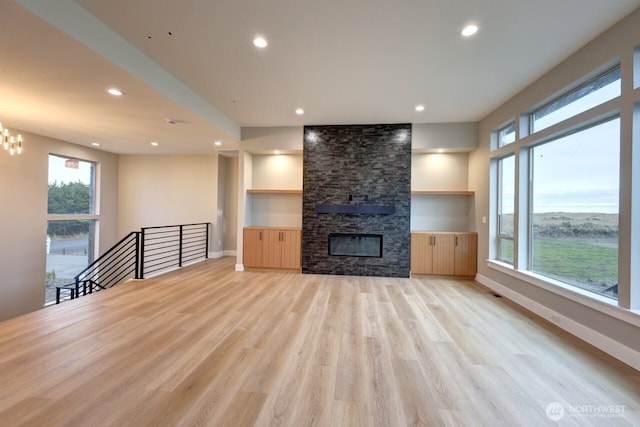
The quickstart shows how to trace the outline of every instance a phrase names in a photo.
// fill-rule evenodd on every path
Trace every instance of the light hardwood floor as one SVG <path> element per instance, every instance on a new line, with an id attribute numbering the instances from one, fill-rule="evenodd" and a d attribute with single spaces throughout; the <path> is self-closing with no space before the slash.
<path id="1" fill-rule="evenodd" d="M 296 426 L 393 426 L 416 425 L 439 426 L 555 426 L 545 413 L 548 404 L 558 401 L 566 412 L 559 425 L 640 425 L 640 373 L 494 295 L 475 282 L 425 276 L 403 279 L 305 275 L 265 271 L 240 273 L 233 271 L 234 258 L 203 262 L 157 278 L 134 282 L 0 323 L 0 426 L 171 426 L 186 425 L 218 426 L 271 425 Z M 591 406 L 615 405 L 620 417 L 593 417 Z"/>

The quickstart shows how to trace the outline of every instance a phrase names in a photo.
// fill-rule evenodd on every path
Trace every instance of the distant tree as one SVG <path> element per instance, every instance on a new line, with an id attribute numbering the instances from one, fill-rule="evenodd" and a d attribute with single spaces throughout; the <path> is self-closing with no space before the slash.
<path id="1" fill-rule="evenodd" d="M 74 183 L 60 183 L 55 182 L 49 185 L 48 194 L 48 214 L 86 214 L 90 213 L 91 203 L 91 194 L 89 186 L 79 181 Z M 74 236 L 87 234 L 89 230 L 89 221 L 50 221 L 48 229 L 48 234 L 52 236 Z"/>
<path id="2" fill-rule="evenodd" d="M 48 196 L 48 214 L 86 214 L 90 213 L 91 197 L 89 186 L 79 181 L 72 183 L 63 183 L 59 184 L 55 182 L 49 185 Z"/>

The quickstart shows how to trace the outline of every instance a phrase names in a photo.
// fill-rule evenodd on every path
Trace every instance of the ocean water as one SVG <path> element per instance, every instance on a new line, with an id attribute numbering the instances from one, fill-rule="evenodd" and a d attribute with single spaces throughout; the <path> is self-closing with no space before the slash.
<path id="1" fill-rule="evenodd" d="M 587 192 L 583 191 L 548 193 L 539 193 L 535 195 L 533 200 L 534 208 L 534 213 L 567 212 L 570 213 L 594 213 L 615 214 L 619 214 L 619 195 L 617 191 L 607 190 L 596 190 Z M 503 207 L 503 212 L 508 213 L 513 213 L 513 206 L 508 206 L 506 203 Z"/>

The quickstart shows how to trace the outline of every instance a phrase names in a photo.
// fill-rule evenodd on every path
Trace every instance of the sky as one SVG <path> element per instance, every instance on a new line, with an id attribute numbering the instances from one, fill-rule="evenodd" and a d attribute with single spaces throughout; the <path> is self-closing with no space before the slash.
<path id="1" fill-rule="evenodd" d="M 534 147 L 532 151 L 533 161 L 534 212 L 551 212 L 556 211 L 618 213 L 620 148 L 620 119 L 617 117 L 607 121 Z M 620 82 L 617 81 L 601 88 L 535 121 L 535 131 L 546 128 L 603 103 L 620 95 Z M 503 204 L 503 213 L 513 213 L 513 181 L 507 180 L 503 189 L 505 197 Z M 504 162 L 504 176 L 514 176 L 513 162 Z"/>
<path id="2" fill-rule="evenodd" d="M 48 180 L 49 184 L 53 184 L 54 182 L 61 183 L 67 183 L 80 181 L 88 186 L 90 183 L 92 167 L 96 164 L 90 162 L 79 160 L 78 169 L 65 167 L 65 163 L 68 158 L 51 155 L 49 157 L 49 169 Z"/>

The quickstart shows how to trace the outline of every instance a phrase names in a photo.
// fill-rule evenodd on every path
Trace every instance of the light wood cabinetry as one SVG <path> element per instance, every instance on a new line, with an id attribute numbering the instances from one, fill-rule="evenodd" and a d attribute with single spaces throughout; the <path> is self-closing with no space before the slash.
<path id="1" fill-rule="evenodd" d="M 471 276 L 475 276 L 476 272 L 477 237 L 476 233 L 463 232 L 459 233 L 451 232 L 411 232 L 411 273 L 416 274 L 425 274 Z"/>
<path id="2" fill-rule="evenodd" d="M 454 274 L 458 276 L 475 276 L 477 271 L 477 233 L 460 233 L 455 235 L 454 258 L 455 265 L 454 270 Z"/>
<path id="3" fill-rule="evenodd" d="M 301 230 L 297 228 L 259 227 L 245 227 L 243 231 L 244 248 L 243 253 L 243 262 L 246 267 L 292 269 L 300 269 L 301 263 Z"/>

